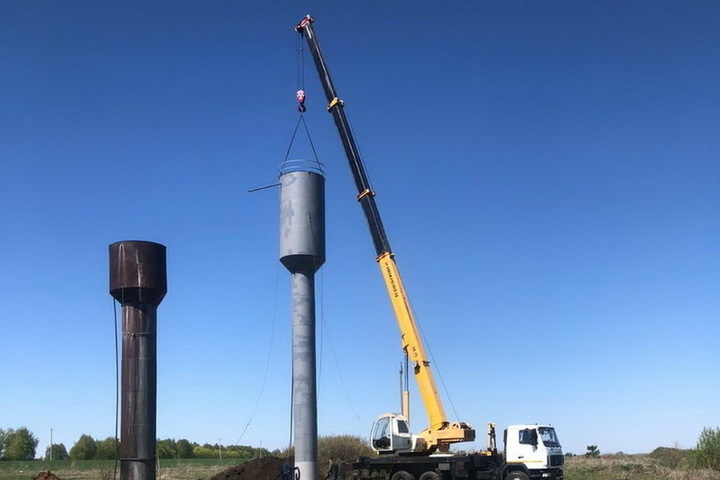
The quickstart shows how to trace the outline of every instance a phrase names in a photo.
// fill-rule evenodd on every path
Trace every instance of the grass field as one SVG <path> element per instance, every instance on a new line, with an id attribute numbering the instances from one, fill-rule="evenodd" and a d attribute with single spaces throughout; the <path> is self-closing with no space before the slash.
<path id="1" fill-rule="evenodd" d="M 565 474 L 565 480 L 720 480 L 720 472 L 709 470 L 689 470 L 664 466 L 661 461 L 648 455 L 622 455 L 618 456 L 602 456 L 598 458 L 575 457 L 567 459 Z M 119 472 L 114 476 L 115 462 L 111 460 L 95 461 L 52 461 L 0 462 L 0 480 L 32 480 L 39 472 L 50 470 L 63 480 L 106 480 L 119 479 Z M 190 459 L 186 460 L 160 460 L 157 480 L 204 480 L 230 466 L 240 463 L 235 460 L 225 460 L 221 462 L 216 459 Z"/>
<path id="2" fill-rule="evenodd" d="M 711 470 L 689 470 L 681 467 L 673 468 L 664 465 L 665 461 L 661 458 L 654 458 L 649 455 L 609 455 L 596 458 L 580 456 L 567 459 L 564 471 L 566 480 L 720 480 L 720 472 Z"/>
<path id="3" fill-rule="evenodd" d="M 84 461 L 0 461 L 0 480 L 30 480 L 43 471 L 51 471 L 63 480 L 106 480 L 119 479 L 119 463 L 115 472 L 116 464 L 114 460 L 86 460 Z M 181 459 L 177 460 L 159 460 L 157 480 L 191 480 L 206 479 L 232 465 L 237 465 L 243 461 L 236 459 L 219 461 L 218 459 Z"/>

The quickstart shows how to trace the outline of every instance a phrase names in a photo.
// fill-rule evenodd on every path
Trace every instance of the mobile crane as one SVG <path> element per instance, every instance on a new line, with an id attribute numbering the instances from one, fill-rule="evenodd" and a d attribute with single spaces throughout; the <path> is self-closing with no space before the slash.
<path id="1" fill-rule="evenodd" d="M 498 454 L 495 444 L 495 425 L 489 423 L 488 436 L 488 449 L 480 454 L 463 456 L 433 455 L 437 452 L 445 454 L 453 443 L 475 440 L 475 430 L 466 422 L 451 422 L 446 416 L 412 310 L 381 219 L 367 175 L 344 110 L 344 102 L 339 99 L 323 57 L 313 26 L 314 19 L 308 14 L 295 27 L 297 32 L 307 40 L 328 104 L 327 110 L 332 114 L 358 191 L 357 197 L 367 221 L 381 271 L 401 333 L 402 348 L 410 362 L 420 392 L 430 425 L 418 434 L 411 434 L 408 424 L 406 402 L 403 402 L 403 414 L 389 413 L 380 416 L 373 425 L 371 436 L 371 447 L 381 455 L 376 458 L 364 458 L 354 465 L 356 479 L 415 480 L 452 480 L 456 479 L 523 480 L 530 478 L 562 479 L 562 452 L 553 427 L 534 425 L 512 426 L 505 430 L 506 457 Z M 520 453 L 508 453 L 510 445 L 516 446 L 521 444 L 528 447 Z"/>

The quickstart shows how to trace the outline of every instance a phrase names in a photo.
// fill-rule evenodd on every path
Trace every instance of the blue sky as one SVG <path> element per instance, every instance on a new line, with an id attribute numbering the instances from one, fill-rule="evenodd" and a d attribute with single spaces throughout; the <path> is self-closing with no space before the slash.
<path id="1" fill-rule="evenodd" d="M 83 432 L 100 439 L 114 434 L 114 308 L 108 292 L 108 244 L 127 239 L 152 240 L 168 246 L 169 293 L 158 310 L 158 436 L 283 448 L 289 440 L 290 365 L 289 276 L 277 260 L 278 194 L 273 189 L 250 194 L 246 190 L 274 182 L 297 118 L 294 95 L 299 84 L 295 23 L 308 12 L 315 16 L 317 34 L 360 145 L 400 270 L 445 386 L 448 412 L 484 432 L 484 424 L 552 423 L 567 451 L 581 454 L 590 443 L 604 452 L 647 452 L 658 446 L 692 447 L 703 427 L 718 425 L 720 312 L 718 247 L 720 4 L 711 1 L 295 2 L 61 2 L 13 0 L 0 3 L 0 202 L 2 206 L 0 300 L 2 342 L 0 428 L 28 427 L 40 437 L 39 455 L 49 443 L 49 430 L 69 448 Z M 306 119 L 327 176 L 327 263 L 318 274 L 320 359 L 319 432 L 367 435 L 376 415 L 398 409 L 399 337 L 344 156 L 309 57 L 305 59 Z M 309 157 L 309 144 L 300 138 L 290 156 Z M 418 398 L 414 405 L 414 430 L 425 427 Z"/>

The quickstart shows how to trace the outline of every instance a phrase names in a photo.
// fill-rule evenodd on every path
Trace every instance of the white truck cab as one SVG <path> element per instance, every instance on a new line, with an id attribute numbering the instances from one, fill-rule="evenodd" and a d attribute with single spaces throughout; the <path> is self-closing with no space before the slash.
<path id="1" fill-rule="evenodd" d="M 519 480 L 536 479 L 549 479 L 554 480 L 563 478 L 562 467 L 564 463 L 564 456 L 554 427 L 547 425 L 536 425 L 514 425 L 506 428 L 503 436 L 505 449 L 504 454 L 508 472 L 506 479 Z"/>

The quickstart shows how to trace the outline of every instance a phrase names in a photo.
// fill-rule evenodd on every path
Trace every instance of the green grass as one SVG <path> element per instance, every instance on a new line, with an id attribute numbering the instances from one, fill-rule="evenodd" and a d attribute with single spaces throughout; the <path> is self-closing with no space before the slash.
<path id="1" fill-rule="evenodd" d="M 119 479 L 119 463 L 117 474 L 115 474 L 115 460 L 53 461 L 37 461 L 0 461 L 0 480 L 30 480 L 36 477 L 40 472 L 50 470 L 63 480 L 106 480 Z M 192 480 L 205 479 L 223 470 L 229 466 L 242 463 L 243 459 L 225 459 L 221 462 L 217 459 L 189 459 L 167 460 L 160 459 L 158 463 L 158 480 Z"/>
<path id="2" fill-rule="evenodd" d="M 69 479 L 102 479 L 101 472 L 106 471 L 110 471 L 111 477 L 115 462 L 111 460 L 66 461 L 65 461 L 58 460 L 54 461 L 4 461 L 0 462 L 0 480 L 28 480 L 33 478 L 42 471 L 63 472 L 65 476 L 60 477 L 64 480 Z"/>
<path id="3" fill-rule="evenodd" d="M 649 455 L 604 455 L 597 458 L 589 458 L 582 456 L 567 458 L 564 470 L 566 480 L 720 480 L 720 472 L 711 470 L 690 470 L 683 467 L 682 463 L 675 468 L 668 467 L 664 458 L 655 458 Z"/>
<path id="4" fill-rule="evenodd" d="M 660 458 L 656 455 L 604 455 L 598 458 L 587 458 L 583 456 L 568 458 L 565 467 L 565 480 L 720 480 L 720 472 L 711 470 L 687 470 L 682 463 L 676 468 L 668 467 L 664 458 Z M 0 480 L 32 480 L 39 472 L 50 470 L 63 480 L 112 480 L 116 463 L 112 460 L 89 460 L 87 461 L 44 461 L 0 462 Z M 243 462 L 238 459 L 225 459 L 221 462 L 217 459 L 182 459 L 178 460 L 159 460 L 157 480 L 204 480 L 228 467 Z M 119 479 L 118 471 L 115 478 Z"/>

